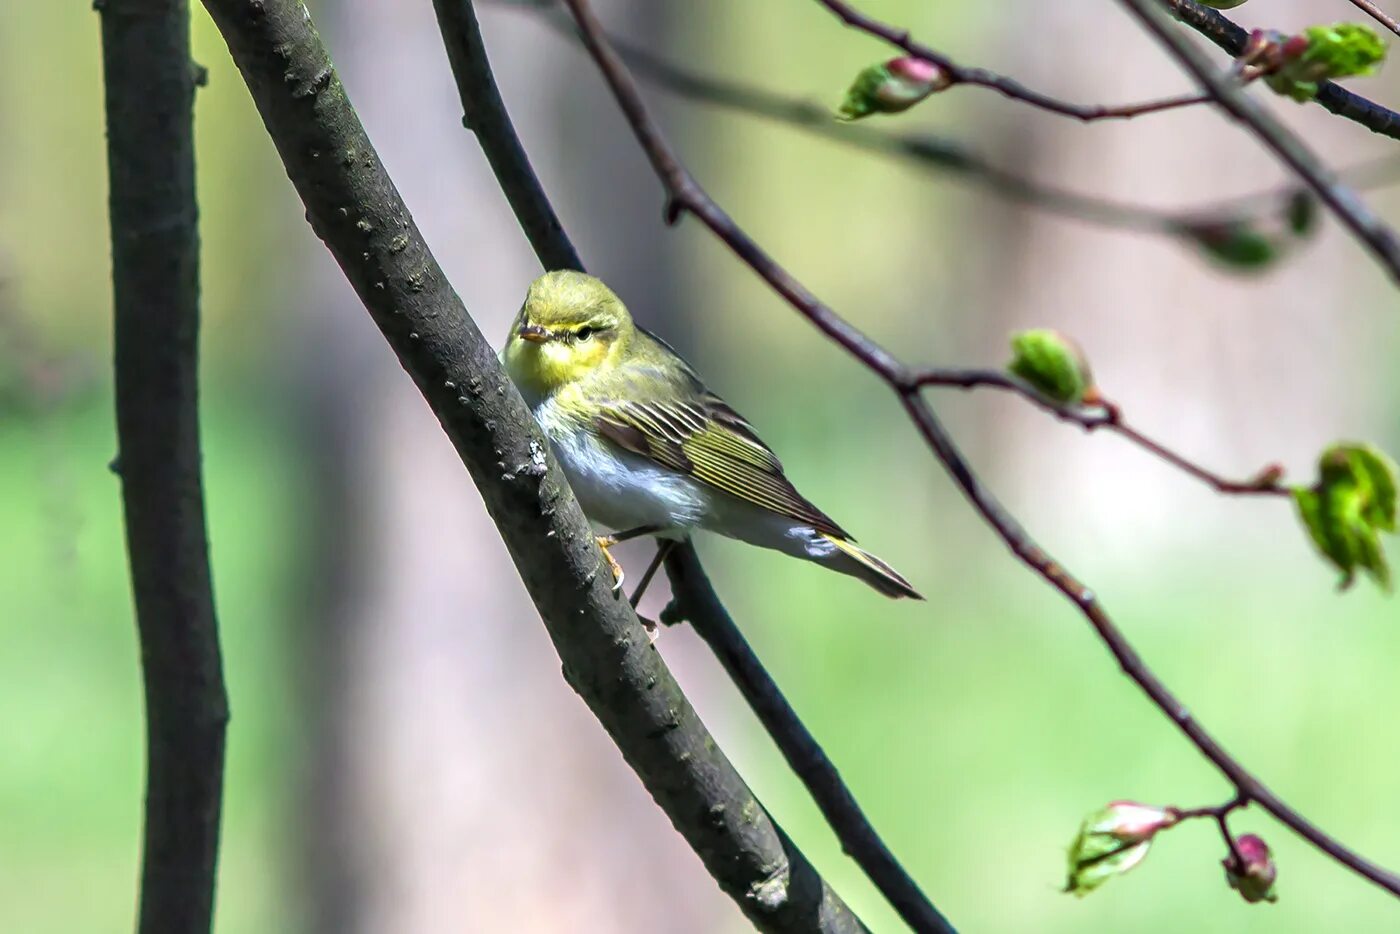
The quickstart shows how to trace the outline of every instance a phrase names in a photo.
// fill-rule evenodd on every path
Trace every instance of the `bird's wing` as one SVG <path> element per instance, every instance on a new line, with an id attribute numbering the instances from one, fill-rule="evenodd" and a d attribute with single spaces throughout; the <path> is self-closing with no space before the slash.
<path id="1" fill-rule="evenodd" d="M 784 474 L 780 461 L 761 440 L 747 420 L 686 371 L 686 385 L 657 394 L 659 401 L 616 400 L 605 404 L 593 422 L 601 435 L 619 446 L 707 484 L 745 502 L 812 526 L 815 530 L 849 540 L 849 536 L 832 519 L 798 493 Z"/>

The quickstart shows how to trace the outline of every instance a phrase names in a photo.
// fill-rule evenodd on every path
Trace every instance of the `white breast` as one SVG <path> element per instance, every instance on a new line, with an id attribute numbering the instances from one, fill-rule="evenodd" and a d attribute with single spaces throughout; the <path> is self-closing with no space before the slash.
<path id="1" fill-rule="evenodd" d="M 656 526 L 682 533 L 701 523 L 709 510 L 711 495 L 700 485 L 684 476 L 607 442 L 560 410 L 551 398 L 534 405 L 534 414 L 544 430 L 584 512 L 591 521 L 615 532 L 644 526 Z"/>

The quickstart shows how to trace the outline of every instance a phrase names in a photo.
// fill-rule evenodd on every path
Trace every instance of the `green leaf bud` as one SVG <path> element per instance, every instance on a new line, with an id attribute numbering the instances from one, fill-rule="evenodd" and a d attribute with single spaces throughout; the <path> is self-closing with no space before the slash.
<path id="1" fill-rule="evenodd" d="M 1009 372 L 1025 381 L 1049 399 L 1067 405 L 1084 403 L 1093 386 L 1093 378 L 1085 355 L 1073 340 L 1053 330 L 1035 329 L 1020 332 L 1012 336 L 1013 357 L 1008 366 Z"/>

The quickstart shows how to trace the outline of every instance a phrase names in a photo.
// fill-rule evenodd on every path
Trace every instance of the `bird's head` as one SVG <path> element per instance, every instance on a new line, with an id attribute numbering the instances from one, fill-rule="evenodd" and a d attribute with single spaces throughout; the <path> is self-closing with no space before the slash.
<path id="1" fill-rule="evenodd" d="M 566 384 L 615 365 L 626 348 L 634 329 L 630 314 L 615 294 L 599 279 L 576 271 L 551 271 L 532 282 L 520 312 L 513 323 L 502 358 L 513 380 L 524 390 L 546 395 Z"/>

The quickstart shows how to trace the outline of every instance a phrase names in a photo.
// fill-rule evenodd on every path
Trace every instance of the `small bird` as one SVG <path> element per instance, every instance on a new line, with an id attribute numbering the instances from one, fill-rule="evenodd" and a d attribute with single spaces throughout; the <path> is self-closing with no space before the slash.
<path id="1" fill-rule="evenodd" d="M 862 580 L 888 597 L 922 599 L 907 580 L 882 560 L 860 548 L 840 526 L 796 491 L 774 454 L 745 419 L 706 386 L 693 369 L 665 343 L 634 323 L 620 299 L 600 279 L 575 271 L 551 271 L 532 284 L 501 353 L 502 362 L 541 425 L 587 518 L 614 534 L 598 537 L 619 589 L 623 575 L 607 546 L 644 535 L 656 535 L 662 552 L 700 528 L 811 561 Z M 660 560 L 660 553 L 638 590 L 645 587 Z"/>

